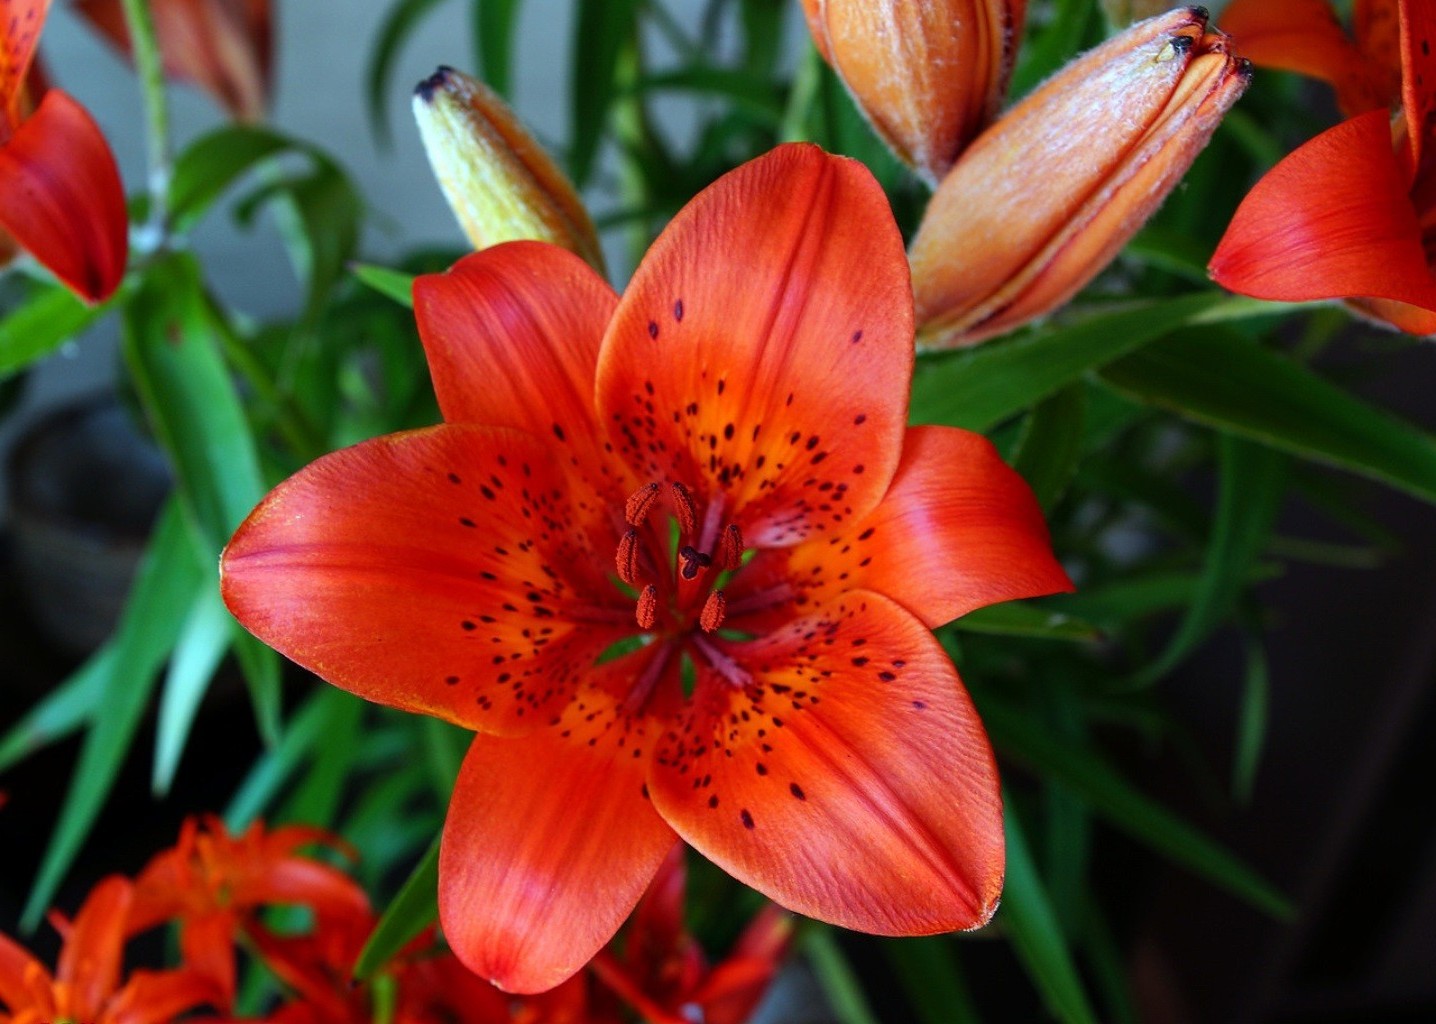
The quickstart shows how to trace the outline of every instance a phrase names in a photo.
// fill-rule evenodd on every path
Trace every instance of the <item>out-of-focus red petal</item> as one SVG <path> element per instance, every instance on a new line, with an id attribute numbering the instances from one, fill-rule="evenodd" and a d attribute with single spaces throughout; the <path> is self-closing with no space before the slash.
<path id="1" fill-rule="evenodd" d="M 112 153 L 97 125 L 80 105 L 61 90 L 50 89 L 35 112 L 0 149 L 0 226 L 78 295 L 93 303 L 110 297 L 123 276 L 127 257 L 127 219 L 123 189 Z"/>
<path id="2" fill-rule="evenodd" d="M 508 991 L 528 994 L 552 989 L 579 970 L 614 934 L 659 868 L 676 838 L 648 801 L 644 780 L 654 737 L 645 733 L 644 719 L 628 713 L 621 700 L 633 673 L 651 665 L 645 652 L 593 669 L 593 681 L 544 727 L 522 738 L 476 737 L 458 777 L 444 830 L 439 863 L 439 906 L 444 935 L 466 966 Z"/>
<path id="3" fill-rule="evenodd" d="M 211 979 L 198 972 L 187 970 L 157 972 L 140 970 L 135 972 L 124 987 L 109 1004 L 102 1019 L 107 1024 L 168 1024 L 183 1017 L 187 1012 L 206 1005 L 220 1006 L 221 994 L 217 992 Z"/>
<path id="4" fill-rule="evenodd" d="M 655 807 L 686 841 L 732 874 L 793 911 L 853 929 L 887 935 L 926 934 L 981 926 L 995 909 L 1003 878 L 1002 808 L 994 759 L 981 723 L 948 658 L 932 635 L 912 615 L 880 594 L 858 590 L 829 606 L 822 617 L 802 619 L 759 640 L 721 646 L 734 663 L 721 677 L 701 658 L 691 716 L 663 738 L 648 783 Z M 734 669 L 751 677 L 744 686 L 733 685 Z"/>
<path id="5" fill-rule="evenodd" d="M 559 705 L 599 652 L 632 629 L 632 605 L 605 578 L 614 556 L 589 550 L 581 516 L 601 516 L 605 509 L 580 510 L 548 446 L 528 433 L 467 425 L 445 425 L 373 440 L 321 458 L 275 489 L 238 530 L 221 559 L 222 592 L 232 613 L 262 640 L 331 682 L 369 699 L 491 732 L 524 732 L 545 719 L 549 705 Z"/>
<path id="6" fill-rule="evenodd" d="M 18 106 L 23 90 L 23 83 L 29 70 L 48 11 L 49 0 L 0 0 L 0 70 L 0 144 L 8 135 L 9 131 L 18 122 L 20 113 Z"/>
<path id="7" fill-rule="evenodd" d="M 1413 163 L 1419 179 L 1426 180 L 1434 174 L 1432 164 L 1436 162 L 1436 53 L 1436 6 L 1426 0 L 1407 0 L 1399 4 L 1399 33 L 1402 73 L 1402 100 Z"/>
<path id="8" fill-rule="evenodd" d="M 1292 152 L 1255 185 L 1238 208 L 1208 267 L 1213 279 L 1231 290 L 1265 299 L 1292 301 L 1346 297 L 1368 297 L 1393 300 L 1436 311 L 1436 286 L 1426 261 L 1417 215 L 1407 194 L 1410 179 L 1393 149 L 1387 113 L 1373 111 L 1337 125 Z"/>
<path id="9" fill-rule="evenodd" d="M 4 934 L 0 932 L 0 1001 L 12 1014 L 31 1008 L 34 992 L 31 986 L 32 980 L 40 982 L 48 989 L 51 977 L 41 964 L 26 950 Z"/>
<path id="10" fill-rule="evenodd" d="M 133 893 L 132 882 L 115 874 L 105 878 L 95 886 L 78 912 L 65 937 L 55 975 L 56 982 L 70 986 L 73 1002 L 71 1010 L 81 1021 L 99 1018 L 106 1002 L 116 990 L 121 969 L 125 936 L 124 927 Z"/>
<path id="11" fill-rule="evenodd" d="M 887 495 L 875 510 L 831 538 L 788 549 L 760 551 L 727 590 L 728 614 L 736 622 L 746 612 L 761 619 L 792 614 L 787 600 L 770 609 L 770 595 L 795 595 L 804 601 L 823 602 L 854 588 L 873 589 L 894 599 L 933 628 L 987 604 L 1071 590 L 1071 583 L 1052 552 L 1044 517 L 1029 487 L 982 436 L 947 426 L 909 428 L 901 462 Z"/>
<path id="12" fill-rule="evenodd" d="M 902 243 L 881 189 L 862 165 L 809 146 L 782 146 L 719 179 L 678 214 L 644 257 L 615 314 L 599 357 L 597 406 L 610 440 L 640 479 L 681 481 L 690 487 L 710 522 L 736 518 L 746 540 L 764 547 L 791 544 L 869 511 L 885 491 L 900 452 L 913 359 L 912 297 Z"/>
<path id="13" fill-rule="evenodd" d="M 222 1009 L 228 1010 L 232 1004 L 236 993 L 235 934 L 237 923 L 235 914 L 227 910 L 221 909 L 208 913 L 188 916 L 181 922 L 180 945 L 184 963 L 192 972 L 207 979 L 208 991 Z"/>

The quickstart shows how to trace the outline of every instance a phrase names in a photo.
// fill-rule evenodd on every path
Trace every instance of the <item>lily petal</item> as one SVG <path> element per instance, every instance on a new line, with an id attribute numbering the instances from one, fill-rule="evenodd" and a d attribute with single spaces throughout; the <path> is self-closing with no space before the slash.
<path id="1" fill-rule="evenodd" d="M 139 970 L 135 972 L 125 986 L 109 1004 L 103 1017 L 105 1024 L 164 1024 L 181 1018 L 189 1011 L 204 1005 L 218 1005 L 217 1001 L 221 996 L 210 979 L 195 971 L 185 970 L 159 972 Z"/>
<path id="2" fill-rule="evenodd" d="M 1406 1 L 1399 4 L 1399 31 L 1402 78 L 1402 99 L 1413 165 L 1417 170 L 1418 179 L 1426 184 L 1428 198 L 1436 200 L 1436 195 L 1430 195 L 1433 157 L 1436 152 L 1436 56 L 1432 53 L 1436 44 L 1436 11 L 1431 3 Z"/>
<path id="3" fill-rule="evenodd" d="M 1351 297 L 1389 299 L 1436 311 L 1436 284 L 1428 268 L 1417 215 L 1407 194 L 1409 178 L 1393 149 L 1387 113 L 1373 110 L 1336 126 L 1293 151 L 1256 184 L 1240 204 L 1207 269 L 1215 281 L 1234 291 L 1264 299 L 1287 301 Z"/>
<path id="4" fill-rule="evenodd" d="M 0 1001 L 11 1014 L 17 1013 L 23 1008 L 28 1009 L 34 996 L 33 981 L 41 981 L 48 991 L 50 985 L 50 976 L 41 963 L 26 950 L 4 934 L 0 932 Z"/>
<path id="5" fill-rule="evenodd" d="M 790 544 L 870 510 L 885 491 L 900 453 L 913 360 L 911 289 L 900 237 L 880 187 L 862 165 L 802 144 L 779 147 L 718 180 L 678 213 L 641 263 L 612 320 L 599 358 L 597 406 L 613 445 L 641 479 L 683 481 L 709 509 L 720 503 L 748 541 L 764 547 Z M 834 496 L 818 489 L 825 482 L 843 490 Z"/>
<path id="6" fill-rule="evenodd" d="M 654 668 L 649 651 L 595 669 L 591 684 L 549 724 L 520 740 L 478 735 L 459 773 L 443 834 L 439 866 L 439 900 L 442 928 L 453 950 L 468 967 L 508 992 L 531 993 L 549 990 L 574 974 L 611 938 L 651 881 L 676 838 L 646 798 L 644 783 L 651 741 L 639 716 L 628 713 L 620 698 L 636 665 Z"/>
<path id="7" fill-rule="evenodd" d="M 0 25 L 7 26 L 0 38 L 0 143 L 7 136 L 9 131 L 19 120 L 18 104 L 23 92 L 23 84 L 33 59 L 39 36 L 47 15 L 50 0 L 0 0 Z"/>
<path id="8" fill-rule="evenodd" d="M 368 699 L 490 732 L 528 732 L 546 706 L 562 701 L 598 653 L 630 630 L 632 606 L 602 575 L 611 560 L 584 549 L 581 511 L 568 498 L 567 482 L 543 441 L 516 431 L 466 425 L 445 425 L 373 440 L 322 458 L 282 484 L 245 520 L 221 558 L 222 590 L 231 612 L 262 640 L 329 681 Z"/>
<path id="9" fill-rule="evenodd" d="M 181 924 L 180 943 L 184 964 L 194 972 L 207 979 L 207 990 L 210 997 L 221 1001 L 224 1009 L 231 1008 L 236 993 L 235 933 L 237 925 L 236 915 L 228 910 L 218 910 L 211 913 L 188 916 Z"/>
<path id="10" fill-rule="evenodd" d="M 981 926 L 995 909 L 1003 878 L 1002 810 L 994 757 L 976 713 L 941 645 L 912 615 L 881 595 L 857 590 L 826 611 L 749 644 L 726 643 L 723 650 L 751 680 L 741 688 L 700 660 L 692 716 L 663 738 L 648 783 L 655 807 L 686 841 L 733 875 L 796 912 L 856 930 L 891 935 L 927 934 Z"/>
<path id="11" fill-rule="evenodd" d="M 87 1020 L 100 1017 L 106 1002 L 115 991 L 121 971 L 125 936 L 124 927 L 133 894 L 132 882 L 115 874 L 107 877 L 94 887 L 69 928 L 59 958 L 55 977 L 56 983 L 69 985 L 74 999 L 72 1010 L 76 1017 Z"/>
<path id="12" fill-rule="evenodd" d="M 127 257 L 127 219 L 123 189 L 112 152 L 97 126 L 85 109 L 61 90 L 50 89 L 35 112 L 0 149 L 0 226 L 78 295 L 93 303 L 112 295 L 123 276 Z"/>
<path id="13" fill-rule="evenodd" d="M 875 510 L 823 543 L 760 552 L 734 581 L 727 594 L 730 614 L 736 614 L 747 600 L 760 605 L 763 594 L 780 590 L 819 604 L 854 588 L 873 589 L 899 602 L 931 629 L 988 604 L 1072 590 L 1071 582 L 1053 555 L 1043 514 L 1026 482 L 1002 460 L 991 443 L 979 435 L 951 427 L 909 427 L 901 463 L 886 496 Z"/>

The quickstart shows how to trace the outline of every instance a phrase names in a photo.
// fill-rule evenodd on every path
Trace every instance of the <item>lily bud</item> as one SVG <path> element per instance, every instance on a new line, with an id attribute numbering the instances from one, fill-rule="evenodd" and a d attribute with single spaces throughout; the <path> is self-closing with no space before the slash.
<path id="1" fill-rule="evenodd" d="M 1250 80 L 1250 64 L 1231 55 L 1224 35 L 1206 30 L 1207 14 L 1203 8 L 1184 8 L 1137 24 L 1067 66 L 981 136 L 937 188 L 910 248 L 920 347 L 939 348 L 967 345 L 1012 329 L 1060 306 L 1108 264 L 1172 189 Z"/>
<path id="2" fill-rule="evenodd" d="M 934 185 L 942 179 L 964 148 L 996 116 L 1004 99 L 1024 21 L 1026 0 L 803 0 L 815 45 L 841 78 L 870 123 L 897 156 Z"/>
<path id="3" fill-rule="evenodd" d="M 603 262 L 595 228 L 574 187 L 501 99 L 484 84 L 452 68 L 442 67 L 416 87 L 413 105 L 424 146 L 443 193 L 466 235 L 477 250 L 511 240 L 539 240 L 567 248 L 603 273 Z"/>

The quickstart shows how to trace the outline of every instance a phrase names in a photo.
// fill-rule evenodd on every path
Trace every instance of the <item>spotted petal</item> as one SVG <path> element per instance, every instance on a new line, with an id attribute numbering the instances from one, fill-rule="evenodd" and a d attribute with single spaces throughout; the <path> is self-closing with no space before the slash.
<path id="1" fill-rule="evenodd" d="M 465 425 L 445 425 L 376 439 L 324 457 L 278 487 L 240 527 L 221 560 L 222 588 L 228 607 L 248 629 L 292 659 L 342 688 L 401 709 L 429 713 L 480 731 L 526 732 L 549 705 L 562 700 L 594 658 L 632 624 L 632 606 L 601 575 L 612 560 L 582 549 L 582 520 L 603 510 L 580 508 L 541 440 L 515 431 Z"/>
<path id="2" fill-rule="evenodd" d="M 761 546 L 790 544 L 867 512 L 881 498 L 899 457 L 913 357 L 912 298 L 902 243 L 881 189 L 862 165 L 807 146 L 784 146 L 729 173 L 685 206 L 650 249 L 619 304 L 599 355 L 597 405 L 613 444 L 639 477 L 683 481 L 709 509 L 722 504 L 727 518 L 736 518 L 746 539 Z"/>
<path id="3" fill-rule="evenodd" d="M 701 662 L 691 717 L 659 745 L 649 783 L 654 805 L 686 841 L 735 876 L 792 910 L 846 927 L 890 936 L 924 934 L 981 926 L 995 909 L 1003 877 L 1002 809 L 993 755 L 975 711 L 941 646 L 914 617 L 881 595 L 859 591 L 830 607 L 824 617 L 801 620 L 765 638 L 724 648 L 751 681 L 740 687 Z"/>
<path id="4" fill-rule="evenodd" d="M 637 666 L 647 666 L 647 651 L 594 670 L 590 684 L 544 727 L 521 739 L 478 736 L 469 750 L 455 787 L 441 845 L 439 895 L 441 922 L 450 945 L 465 964 L 506 991 L 530 993 L 551 989 L 575 973 L 610 939 L 644 892 L 675 840 L 672 829 L 656 814 L 643 789 L 651 741 L 643 719 L 627 712 L 621 698 Z"/>
<path id="5" fill-rule="evenodd" d="M 18 104 L 25 79 L 31 65 L 40 33 L 48 12 L 49 0 L 0 0 L 0 28 L 5 29 L 0 35 L 0 142 L 18 120 Z"/>

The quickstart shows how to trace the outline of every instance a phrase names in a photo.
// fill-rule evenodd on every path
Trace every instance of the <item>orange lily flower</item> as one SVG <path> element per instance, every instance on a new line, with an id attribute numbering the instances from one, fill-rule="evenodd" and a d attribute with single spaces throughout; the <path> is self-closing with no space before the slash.
<path id="1" fill-rule="evenodd" d="M 1403 113 L 1392 122 L 1384 108 L 1363 113 L 1328 130 L 1292 152 L 1263 177 L 1241 202 L 1208 267 L 1210 275 L 1227 289 L 1265 299 L 1288 301 L 1343 298 L 1358 312 L 1415 335 L 1436 334 L 1436 276 L 1430 256 L 1436 249 L 1436 63 L 1430 53 L 1436 34 L 1436 11 L 1430 3 L 1399 2 Z"/>
<path id="2" fill-rule="evenodd" d="M 208 978 L 198 972 L 186 969 L 162 972 L 135 971 L 124 984 L 120 984 L 125 936 L 124 923 L 135 896 L 131 882 L 119 876 L 108 877 L 96 885 L 71 924 L 55 915 L 51 919 L 64 938 L 57 969 L 53 977 L 31 954 L 2 934 L 0 940 L 0 1024 L 55 1024 L 68 1021 L 77 1024 L 167 1024 L 190 1010 L 213 1002 L 217 994 Z"/>
<path id="3" fill-rule="evenodd" d="M 338 870 L 296 852 L 315 843 L 342 849 L 341 841 L 319 829 L 288 825 L 268 831 L 257 821 L 242 835 L 231 838 L 220 819 L 208 817 L 202 820 L 186 819 L 176 846 L 155 856 L 138 877 L 136 894 L 127 923 L 128 934 L 136 934 L 169 920 L 180 920 L 180 945 L 186 963 L 210 978 L 228 1006 L 235 993 L 234 941 L 237 930 L 250 928 L 253 913 L 263 905 L 298 904 L 312 909 L 320 930 L 370 911 L 367 898 L 357 884 Z"/>
<path id="4" fill-rule="evenodd" d="M 246 122 L 262 121 L 269 106 L 272 74 L 273 26 L 269 0 L 150 0 L 155 30 L 166 73 L 173 78 L 192 82 L 211 95 L 235 119 Z M 76 0 L 74 6 L 115 48 L 128 55 L 131 47 L 121 0 Z"/>
<path id="5" fill-rule="evenodd" d="M 83 107 L 60 89 L 47 89 L 34 112 L 26 116 L 27 94 L 25 84 L 50 0 L 0 0 L 0 155 L 0 237 L 7 233 L 69 288 L 88 301 L 97 303 L 112 294 L 123 276 L 127 257 L 127 218 L 123 188 L 112 153 L 97 125 Z"/>
<path id="6" fill-rule="evenodd" d="M 241 623 L 303 666 L 363 697 L 476 729 L 451 800 L 439 861 L 440 918 L 449 943 L 468 966 L 510 992 L 541 992 L 573 974 L 613 936 L 679 836 L 736 877 L 797 912 L 883 935 L 931 933 L 982 925 L 994 910 L 1003 878 L 1002 812 L 993 754 L 969 698 L 930 628 L 990 602 L 1068 589 L 1032 493 L 983 438 L 953 428 L 906 428 L 913 350 L 911 287 L 899 233 L 880 188 L 863 166 L 807 146 L 784 146 L 727 174 L 682 210 L 646 255 L 621 299 L 577 256 L 541 243 L 512 241 L 415 282 L 415 308 L 445 424 L 372 440 L 325 457 L 280 485 L 239 528 L 221 560 L 223 596 Z"/>

